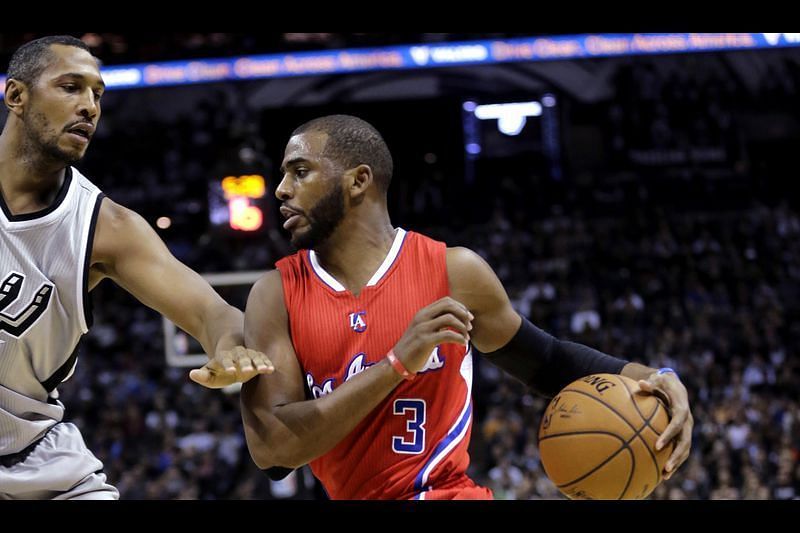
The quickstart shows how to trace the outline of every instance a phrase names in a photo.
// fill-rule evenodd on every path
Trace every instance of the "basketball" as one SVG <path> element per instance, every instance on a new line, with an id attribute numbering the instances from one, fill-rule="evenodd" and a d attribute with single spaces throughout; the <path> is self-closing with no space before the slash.
<path id="1" fill-rule="evenodd" d="M 662 480 L 663 468 L 672 451 L 673 445 L 669 444 L 660 451 L 655 450 L 656 440 L 668 425 L 669 415 L 664 402 L 654 395 L 641 392 L 635 380 L 616 374 L 593 374 L 570 383 L 551 400 L 544 414 L 539 430 L 539 447 L 542 464 L 547 475 L 562 493 L 570 499 L 642 499 L 647 497 Z"/>

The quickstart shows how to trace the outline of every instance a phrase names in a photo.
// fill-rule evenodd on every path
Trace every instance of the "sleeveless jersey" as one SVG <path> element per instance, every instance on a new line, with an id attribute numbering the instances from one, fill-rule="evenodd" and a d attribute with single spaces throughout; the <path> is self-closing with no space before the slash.
<path id="1" fill-rule="evenodd" d="M 468 449 L 472 419 L 472 355 L 463 345 L 446 344 L 435 347 L 426 365 L 413 381 L 404 380 L 342 441 L 330 451 L 309 464 L 332 499 L 410 499 L 432 489 L 475 485 L 465 474 L 469 462 Z M 383 359 L 398 341 L 419 309 L 449 294 L 445 244 L 416 233 L 398 229 L 394 242 L 384 261 L 357 298 L 321 267 L 314 252 L 305 249 L 276 263 L 281 274 L 293 345 L 305 378 L 308 394 L 315 398 L 330 393 L 345 381 Z"/>
<path id="2" fill-rule="evenodd" d="M 88 292 L 88 274 L 94 230 L 102 197 L 100 190 L 74 168 L 68 167 L 59 193 L 51 206 L 35 213 L 13 216 L 0 194 L 0 335 L 0 456 L 19 452 L 35 441 L 63 417 L 64 406 L 49 395 L 57 385 L 71 374 L 77 358 L 77 343 L 91 324 L 91 313 Z"/>

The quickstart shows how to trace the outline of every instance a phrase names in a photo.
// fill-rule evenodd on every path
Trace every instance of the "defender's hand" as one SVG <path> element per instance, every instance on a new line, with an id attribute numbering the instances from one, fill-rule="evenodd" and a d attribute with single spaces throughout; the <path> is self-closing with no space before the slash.
<path id="1" fill-rule="evenodd" d="M 193 381 L 208 388 L 217 389 L 225 387 L 238 382 L 243 383 L 260 374 L 270 374 L 275 371 L 272 362 L 261 352 L 246 348 L 242 346 L 238 346 L 230 350 L 222 350 L 200 368 L 191 370 L 189 376 Z"/>

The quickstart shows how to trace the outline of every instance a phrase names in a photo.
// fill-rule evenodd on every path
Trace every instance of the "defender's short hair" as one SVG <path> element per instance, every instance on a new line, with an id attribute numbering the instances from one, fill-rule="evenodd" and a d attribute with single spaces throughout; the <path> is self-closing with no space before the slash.
<path id="1" fill-rule="evenodd" d="M 11 58 L 7 73 L 7 79 L 15 79 L 21 81 L 30 86 L 34 84 L 48 65 L 53 56 L 50 46 L 57 44 L 76 47 L 91 53 L 89 48 L 82 40 L 66 35 L 42 37 L 24 44 L 15 51 Z"/>

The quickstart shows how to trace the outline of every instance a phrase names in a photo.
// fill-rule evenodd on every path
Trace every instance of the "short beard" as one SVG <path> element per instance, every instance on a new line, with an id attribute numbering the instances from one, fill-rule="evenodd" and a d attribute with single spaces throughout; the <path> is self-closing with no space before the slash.
<path id="1" fill-rule="evenodd" d="M 34 113 L 26 122 L 26 138 L 23 144 L 23 149 L 32 160 L 42 159 L 66 165 L 72 165 L 82 159 L 84 153 L 70 153 L 63 150 L 58 146 L 58 135 L 55 131 L 47 129 L 45 116 L 41 113 Z"/>
<path id="2" fill-rule="evenodd" d="M 337 183 L 328 194 L 318 201 L 316 205 L 308 211 L 307 216 L 309 227 L 305 233 L 301 234 L 295 233 L 291 242 L 297 249 L 315 249 L 325 243 L 343 220 L 345 208 L 343 194 L 343 188 L 341 183 Z"/>

